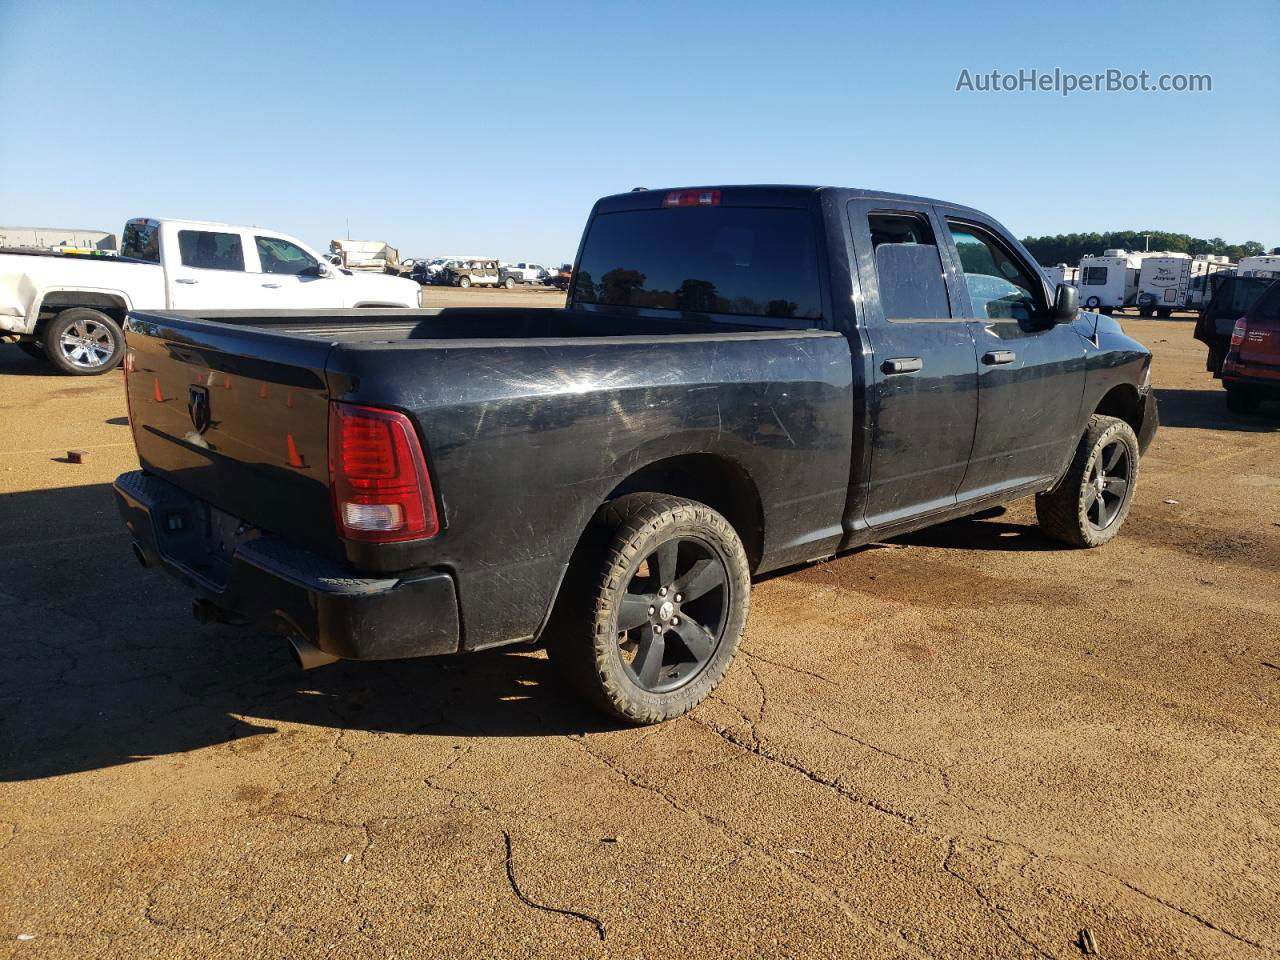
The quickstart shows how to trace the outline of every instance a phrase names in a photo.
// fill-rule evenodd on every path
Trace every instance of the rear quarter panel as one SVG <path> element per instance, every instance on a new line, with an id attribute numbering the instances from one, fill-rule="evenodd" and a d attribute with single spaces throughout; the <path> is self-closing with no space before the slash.
<path id="1" fill-rule="evenodd" d="M 759 491 L 765 524 L 761 568 L 804 560 L 821 552 L 814 544 L 839 541 L 847 487 L 852 425 L 850 356 L 846 338 L 834 333 L 791 333 L 511 342 L 408 342 L 338 346 L 329 360 L 330 391 L 334 398 L 402 409 L 418 421 L 443 515 L 444 530 L 430 545 L 430 565 L 452 569 L 457 579 L 468 649 L 534 636 L 544 619 L 574 547 L 595 510 L 624 479 L 645 465 L 687 453 L 712 454 L 743 467 Z"/>

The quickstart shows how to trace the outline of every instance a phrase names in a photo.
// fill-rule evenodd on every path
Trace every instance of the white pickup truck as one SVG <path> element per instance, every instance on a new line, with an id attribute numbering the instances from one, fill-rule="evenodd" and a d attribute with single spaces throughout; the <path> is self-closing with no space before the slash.
<path id="1" fill-rule="evenodd" d="M 356 275 L 331 265 L 302 242 L 277 231 L 215 223 L 137 218 L 126 223 L 119 257 L 106 258 L 46 253 L 0 253 L 0 342 L 9 342 L 73 375 L 101 374 L 117 366 L 123 353 L 123 318 L 132 309 L 172 309 L 176 310 L 389 307 L 420 307 L 421 288 L 411 280 L 383 275 Z"/>

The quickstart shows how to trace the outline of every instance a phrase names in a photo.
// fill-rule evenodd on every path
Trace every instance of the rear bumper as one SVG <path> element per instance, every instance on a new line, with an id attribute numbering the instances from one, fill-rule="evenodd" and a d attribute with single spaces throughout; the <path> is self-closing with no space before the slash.
<path id="1" fill-rule="evenodd" d="M 455 585 L 449 573 L 437 572 L 406 578 L 356 578 L 341 565 L 267 535 L 239 543 L 228 558 L 210 547 L 208 506 L 169 483 L 137 470 L 117 477 L 114 487 L 118 509 L 145 564 L 158 566 L 193 589 L 197 596 L 230 617 L 244 619 L 272 633 L 298 636 L 327 653 L 345 659 L 381 660 L 455 653 L 460 647 L 460 622 Z"/>
<path id="2" fill-rule="evenodd" d="M 1276 375 L 1268 377 L 1249 376 L 1236 373 L 1224 373 L 1222 378 L 1224 387 L 1231 390 L 1242 390 L 1265 400 L 1280 400 L 1280 370 Z"/>

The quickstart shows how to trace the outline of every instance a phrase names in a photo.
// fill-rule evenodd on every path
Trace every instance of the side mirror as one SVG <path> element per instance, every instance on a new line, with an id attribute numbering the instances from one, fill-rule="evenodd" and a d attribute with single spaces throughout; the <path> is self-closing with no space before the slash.
<path id="1" fill-rule="evenodd" d="M 1056 288 L 1052 314 L 1054 323 L 1069 323 L 1074 321 L 1079 314 L 1078 293 L 1076 288 L 1061 282 Z"/>
<path id="2" fill-rule="evenodd" d="M 313 267 L 308 268 L 300 273 L 304 276 L 311 276 L 319 278 L 326 278 L 334 276 L 334 268 L 328 263 L 324 261 L 320 261 Z"/>

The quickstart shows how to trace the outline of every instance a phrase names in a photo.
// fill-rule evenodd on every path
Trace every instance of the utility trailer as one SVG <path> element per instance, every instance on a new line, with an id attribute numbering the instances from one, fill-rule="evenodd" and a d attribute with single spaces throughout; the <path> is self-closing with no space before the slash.
<path id="1" fill-rule="evenodd" d="M 381 241 L 331 240 L 330 245 L 330 254 L 339 256 L 342 267 L 352 270 L 380 273 L 398 273 L 398 250 Z"/>
<path id="2" fill-rule="evenodd" d="M 1142 316 L 1170 317 L 1174 310 L 1197 309 L 1206 302 L 1210 293 L 1207 277 L 1232 266 L 1226 256 L 1200 255 L 1193 257 L 1184 253 L 1167 253 L 1144 256 L 1139 270 L 1137 304 Z"/>

